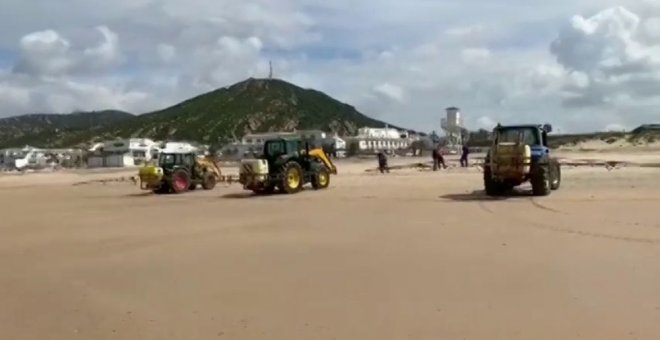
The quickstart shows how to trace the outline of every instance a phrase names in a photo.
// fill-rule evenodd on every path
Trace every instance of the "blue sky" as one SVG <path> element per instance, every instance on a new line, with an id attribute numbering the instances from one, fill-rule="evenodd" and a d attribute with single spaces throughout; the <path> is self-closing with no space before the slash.
<path id="1" fill-rule="evenodd" d="M 15 61 L 17 60 L 18 56 L 18 54 L 16 50 L 10 49 L 0 49 L 0 68 L 2 68 L 6 69 L 12 66 Z"/>
<path id="2" fill-rule="evenodd" d="M 487 127 L 494 122 L 525 122 L 550 121 L 564 131 L 588 131 L 609 128 L 630 128 L 655 118 L 660 92 L 649 90 L 660 84 L 660 5 L 651 0 L 561 0 L 531 3 L 523 0 L 461 1 L 419 0 L 399 1 L 389 0 L 337 1 L 303 0 L 253 0 L 241 2 L 226 0 L 118 0 L 111 2 L 96 0 L 29 1 L 4 0 L 0 23 L 0 117 L 39 111 L 66 112 L 76 109 L 114 108 L 140 113 L 169 106 L 192 96 L 254 76 L 267 76 L 269 59 L 275 64 L 276 76 L 303 86 L 322 90 L 374 117 L 425 131 L 437 130 L 445 106 L 460 106 L 471 128 Z M 625 70 L 615 74 L 613 68 Z"/>

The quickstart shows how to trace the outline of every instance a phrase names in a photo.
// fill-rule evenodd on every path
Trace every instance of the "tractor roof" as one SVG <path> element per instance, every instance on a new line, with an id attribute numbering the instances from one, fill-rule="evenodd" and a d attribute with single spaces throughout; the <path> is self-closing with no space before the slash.
<path id="1" fill-rule="evenodd" d="M 498 123 L 498 124 L 494 129 L 495 131 L 500 130 L 504 130 L 504 129 L 508 130 L 515 129 L 513 130 L 522 129 L 530 129 L 530 128 L 544 131 L 546 133 L 551 133 L 553 129 L 551 124 L 545 123 L 547 124 L 530 124 L 512 125 L 504 126 Z"/>
<path id="2" fill-rule="evenodd" d="M 193 147 L 166 147 L 160 151 L 160 153 L 167 154 L 186 154 L 197 153 L 197 149 Z"/>
<path id="3" fill-rule="evenodd" d="M 185 154 L 196 153 L 200 151 L 197 147 L 189 143 L 181 142 L 168 142 L 164 143 L 161 143 L 159 153 L 174 154 Z"/>
<path id="4" fill-rule="evenodd" d="M 521 124 L 519 125 L 500 125 L 495 128 L 500 129 L 515 129 L 534 128 L 540 129 L 544 126 L 541 124 Z"/>

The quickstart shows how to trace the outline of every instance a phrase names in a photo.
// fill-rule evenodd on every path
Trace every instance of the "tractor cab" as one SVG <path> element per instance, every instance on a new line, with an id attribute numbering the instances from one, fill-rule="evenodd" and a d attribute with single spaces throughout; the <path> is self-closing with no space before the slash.
<path id="1" fill-rule="evenodd" d="M 544 125 L 527 125 L 505 126 L 498 125 L 493 132 L 493 137 L 494 144 L 503 143 L 517 143 L 526 144 L 530 146 L 541 146 L 548 147 L 548 133 L 553 130 L 549 124 Z"/>
<path id="2" fill-rule="evenodd" d="M 170 171 L 178 167 L 184 167 L 191 168 L 194 166 L 197 156 L 195 153 L 189 152 L 191 153 L 160 153 L 158 157 L 158 161 L 157 165 L 165 170 L 169 170 Z"/>
<path id="3" fill-rule="evenodd" d="M 264 145 L 263 155 L 268 161 L 271 164 L 275 163 L 279 159 L 287 158 L 292 157 L 299 156 L 301 150 L 302 140 L 290 139 L 279 138 L 266 141 Z"/>
<path id="4" fill-rule="evenodd" d="M 549 152 L 548 139 L 548 135 L 552 130 L 552 126 L 549 124 L 540 125 L 536 124 L 503 126 L 499 124 L 493 129 L 493 143 L 491 150 L 495 149 L 499 146 L 514 144 L 522 146 L 526 145 L 530 149 L 531 157 L 535 159 L 546 156 Z M 490 151 L 487 155 L 488 160 L 490 157 Z"/>
<path id="5" fill-rule="evenodd" d="M 318 148 L 311 148 L 310 143 L 300 139 L 278 138 L 265 141 L 263 151 L 263 157 L 271 167 L 280 165 L 293 158 L 297 159 L 305 168 L 309 168 L 309 163 L 313 161 L 320 161 L 325 164 L 330 172 L 336 173 L 336 169 L 326 156 L 322 149 Z"/>

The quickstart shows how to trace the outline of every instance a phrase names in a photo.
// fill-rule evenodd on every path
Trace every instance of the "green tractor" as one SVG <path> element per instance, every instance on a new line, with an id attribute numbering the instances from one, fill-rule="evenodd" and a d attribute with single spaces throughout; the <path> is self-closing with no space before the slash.
<path id="1" fill-rule="evenodd" d="M 140 186 L 142 190 L 150 190 L 157 194 L 172 193 L 181 193 L 196 189 L 199 185 L 205 190 L 210 190 L 214 188 L 222 173 L 213 160 L 206 158 L 200 158 L 196 152 L 185 149 L 177 148 L 170 148 L 162 151 L 159 155 L 157 165 L 149 164 L 139 169 Z"/>
<path id="2" fill-rule="evenodd" d="M 246 190 L 250 190 L 258 194 L 272 194 L 276 189 L 287 194 L 292 194 L 301 191 L 304 185 L 308 183 L 315 189 L 324 189 L 328 187 L 330 182 L 330 174 L 337 174 L 336 167 L 321 148 L 310 149 L 310 144 L 299 139 L 277 138 L 265 141 L 263 149 L 263 153 L 260 157 L 253 159 L 242 159 L 239 171 L 239 181 Z"/>
<path id="3" fill-rule="evenodd" d="M 548 135 L 552 130 L 551 125 L 521 125 L 503 126 L 499 124 L 493 129 L 493 143 L 485 158 L 483 177 L 486 194 L 490 196 L 498 196 L 526 182 L 531 184 L 533 196 L 545 196 L 550 194 L 552 190 L 559 189 L 561 182 L 561 169 L 559 161 L 551 155 L 551 151 L 548 145 Z"/>

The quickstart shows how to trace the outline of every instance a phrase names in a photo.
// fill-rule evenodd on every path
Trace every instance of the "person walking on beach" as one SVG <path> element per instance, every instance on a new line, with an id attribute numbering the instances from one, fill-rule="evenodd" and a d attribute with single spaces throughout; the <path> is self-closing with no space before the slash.
<path id="1" fill-rule="evenodd" d="M 433 171 L 437 171 L 440 166 L 442 166 L 445 170 L 447 167 L 445 163 L 444 158 L 442 154 L 442 149 L 440 145 L 438 145 L 435 150 L 434 149 L 432 153 L 433 159 Z"/>
<path id="2" fill-rule="evenodd" d="M 463 145 L 462 148 L 462 154 L 460 159 L 461 167 L 468 167 L 468 159 L 469 149 L 467 145 Z"/>
<path id="3" fill-rule="evenodd" d="M 381 173 L 385 173 L 385 172 L 389 173 L 389 168 L 387 162 L 387 157 L 384 152 L 384 151 L 381 150 L 377 155 L 378 157 L 378 168 Z"/>

